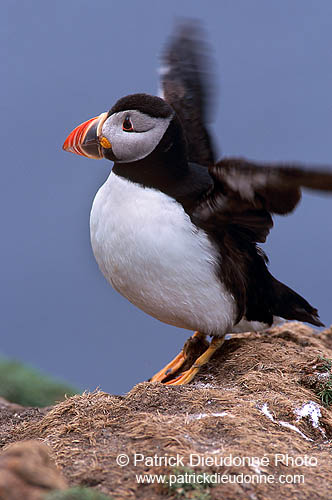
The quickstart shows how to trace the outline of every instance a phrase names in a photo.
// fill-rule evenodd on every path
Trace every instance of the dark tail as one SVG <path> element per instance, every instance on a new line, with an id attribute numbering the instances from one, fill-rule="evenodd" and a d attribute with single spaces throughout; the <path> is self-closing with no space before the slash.
<path id="1" fill-rule="evenodd" d="M 307 322 L 317 326 L 325 326 L 319 319 L 318 311 L 313 307 L 302 297 L 290 288 L 277 280 L 273 276 L 274 297 L 273 314 L 289 320 L 297 320 Z"/>

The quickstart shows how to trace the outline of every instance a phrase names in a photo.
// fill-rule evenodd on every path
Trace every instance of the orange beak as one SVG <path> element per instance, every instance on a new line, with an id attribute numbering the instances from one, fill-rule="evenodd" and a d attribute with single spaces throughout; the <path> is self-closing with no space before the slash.
<path id="1" fill-rule="evenodd" d="M 107 112 L 106 112 L 85 122 L 76 127 L 68 136 L 63 145 L 63 149 L 66 151 L 90 158 L 97 159 L 103 158 L 103 154 L 102 147 L 111 148 L 111 145 L 107 139 L 101 136 L 101 130 L 103 125 L 107 118 Z"/>

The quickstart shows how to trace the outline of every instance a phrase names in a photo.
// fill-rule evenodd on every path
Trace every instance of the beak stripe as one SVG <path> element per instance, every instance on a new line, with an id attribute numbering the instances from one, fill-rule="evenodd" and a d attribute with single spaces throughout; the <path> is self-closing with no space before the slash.
<path id="1" fill-rule="evenodd" d="M 104 123 L 107 118 L 108 113 L 106 112 L 100 115 L 89 120 L 81 124 L 74 129 L 68 136 L 63 145 L 63 150 L 70 152 L 86 157 L 98 159 L 102 158 L 101 147 L 99 141 L 100 134 L 102 127 Z M 88 131 L 94 126 L 96 126 L 96 132 L 92 134 L 95 135 L 95 140 L 92 141 L 94 145 L 91 150 L 92 145 L 90 139 L 87 144 L 84 144 Z"/>

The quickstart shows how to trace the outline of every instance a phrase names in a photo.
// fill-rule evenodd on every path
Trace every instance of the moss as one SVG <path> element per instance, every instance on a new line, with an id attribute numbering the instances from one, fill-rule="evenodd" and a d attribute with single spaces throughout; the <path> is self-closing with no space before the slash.
<path id="1" fill-rule="evenodd" d="M 209 483 L 197 483 L 192 480 L 193 476 L 197 476 L 199 473 L 189 468 L 184 467 L 182 468 L 177 468 L 173 469 L 170 475 L 176 476 L 176 482 L 172 482 L 170 485 L 170 479 L 166 486 L 168 494 L 175 495 L 176 498 L 202 500 L 210 500 L 211 496 L 209 490 L 214 485 Z"/>
<path id="2" fill-rule="evenodd" d="M 51 405 L 60 400 L 63 400 L 65 395 L 71 396 L 79 392 L 72 387 L 42 374 L 36 370 L 19 362 L 10 360 L 0 359 L 0 396 L 11 402 L 27 406 L 36 406 L 41 407 Z"/>
<path id="3" fill-rule="evenodd" d="M 44 498 L 44 500 L 109 500 L 112 498 L 90 488 L 73 487 L 67 490 L 57 491 L 47 494 Z"/>

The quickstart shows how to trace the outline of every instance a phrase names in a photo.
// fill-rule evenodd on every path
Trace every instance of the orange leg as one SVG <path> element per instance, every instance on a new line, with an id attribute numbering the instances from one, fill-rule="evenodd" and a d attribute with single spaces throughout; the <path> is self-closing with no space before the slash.
<path id="1" fill-rule="evenodd" d="M 186 359 L 186 354 L 183 348 L 180 353 L 169 363 L 152 377 L 150 380 L 152 382 L 161 382 L 170 375 L 176 372 L 184 363 Z M 198 337 L 205 339 L 205 334 L 201 334 L 200 332 L 195 332 L 191 339 Z"/>
<path id="2" fill-rule="evenodd" d="M 187 370 L 174 379 L 164 383 L 167 385 L 182 385 L 187 384 L 193 379 L 203 365 L 204 366 L 209 361 L 212 356 L 221 346 L 224 342 L 224 337 L 218 338 L 220 337 L 214 337 L 211 342 L 208 348 L 195 362 L 189 370 Z"/>

